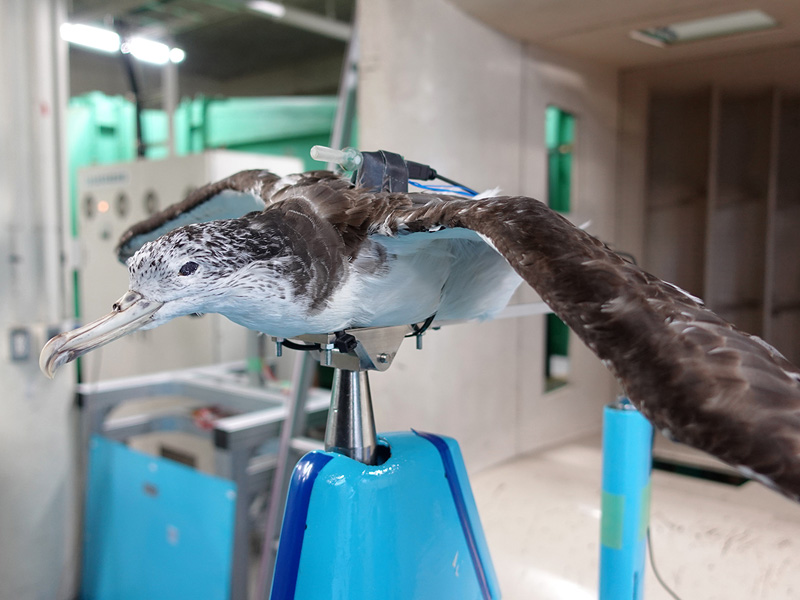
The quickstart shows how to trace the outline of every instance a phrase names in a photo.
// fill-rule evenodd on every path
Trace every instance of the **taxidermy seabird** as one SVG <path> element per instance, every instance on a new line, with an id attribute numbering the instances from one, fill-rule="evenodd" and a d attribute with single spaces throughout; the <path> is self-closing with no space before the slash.
<path id="1" fill-rule="evenodd" d="M 636 267 L 541 203 L 528 197 L 465 198 L 442 194 L 370 193 L 329 172 L 315 172 L 282 178 L 265 171 L 247 171 L 199 189 L 181 202 L 131 228 L 122 238 L 117 252 L 127 262 L 131 286 L 104 318 L 53 338 L 43 349 L 39 363 L 49 377 L 63 363 L 134 330 L 152 328 L 183 314 L 217 312 L 248 328 L 279 337 L 332 332 L 358 327 L 402 325 L 421 322 L 435 314 L 437 320 L 487 318 L 504 306 L 522 278 L 529 283 L 617 377 L 631 401 L 659 429 L 676 440 L 708 452 L 796 501 L 800 501 L 800 371 L 767 343 L 738 329 L 704 307 L 700 300 Z M 211 202 L 223 198 L 230 211 L 251 212 L 238 218 L 208 221 Z"/>

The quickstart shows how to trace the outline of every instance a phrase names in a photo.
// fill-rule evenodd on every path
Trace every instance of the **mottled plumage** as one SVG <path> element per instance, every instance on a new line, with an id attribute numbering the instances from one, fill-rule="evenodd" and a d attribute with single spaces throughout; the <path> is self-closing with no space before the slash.
<path id="1" fill-rule="evenodd" d="M 238 193 L 262 200 L 265 210 L 234 220 L 185 226 L 143 246 L 130 262 L 132 292 L 161 305 L 135 327 L 154 326 L 179 314 L 212 310 L 254 329 L 281 336 L 335 331 L 350 327 L 415 323 L 435 313 L 439 319 L 485 317 L 502 308 L 519 280 L 512 271 L 528 282 L 614 373 L 635 405 L 659 429 L 675 439 L 708 452 L 796 500 L 800 500 L 800 371 L 763 341 L 736 329 L 683 291 L 639 269 L 541 203 L 527 197 L 499 197 L 473 200 L 444 195 L 369 193 L 353 188 L 347 181 L 323 172 L 281 179 L 266 172 L 245 172 L 199 190 L 179 205 L 134 228 L 121 239 L 121 254 L 170 220 L 169 214 L 197 210 L 207 199 L 221 193 Z M 43 365 L 50 371 L 77 351 L 57 338 L 43 352 Z M 191 276 L 177 274 L 187 260 L 200 265 Z"/>

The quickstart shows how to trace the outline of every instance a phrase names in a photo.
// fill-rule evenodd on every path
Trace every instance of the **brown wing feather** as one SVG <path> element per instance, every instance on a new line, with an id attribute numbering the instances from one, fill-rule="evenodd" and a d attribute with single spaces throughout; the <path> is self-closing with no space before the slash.
<path id="1" fill-rule="evenodd" d="M 293 282 L 296 296 L 308 298 L 311 313 L 323 309 L 327 300 L 346 276 L 346 268 L 348 257 L 342 238 L 330 223 L 319 217 L 310 203 L 301 198 L 288 198 L 270 206 L 255 219 L 271 219 L 284 233 L 286 244 L 290 246 L 294 264 L 291 271 L 284 275 Z"/>
<path id="2" fill-rule="evenodd" d="M 221 193 L 228 190 L 245 193 L 261 199 L 266 206 L 293 198 L 302 198 L 308 200 L 318 215 L 342 232 L 349 249 L 356 248 L 360 240 L 352 237 L 358 231 L 351 226 L 362 228 L 367 215 L 366 204 L 360 203 L 362 215 L 348 213 L 343 203 L 349 202 L 347 195 L 342 192 L 352 187 L 348 181 L 328 171 L 314 171 L 282 178 L 266 170 L 247 170 L 195 189 L 183 200 L 168 207 L 133 225 L 121 235 L 117 245 L 117 251 L 122 261 L 138 247 L 127 248 L 128 242 L 139 236 L 146 236 L 162 228 L 168 230 L 178 225 L 170 222 L 211 200 Z"/>
<path id="3" fill-rule="evenodd" d="M 371 215 L 371 206 L 368 200 L 351 190 L 352 186 L 349 181 L 326 171 L 316 171 L 305 174 L 298 182 L 275 193 L 271 198 L 271 202 L 304 201 L 312 208 L 317 216 L 334 227 L 341 236 L 349 255 L 352 259 L 367 236 L 368 219 Z"/>
<path id="4" fill-rule="evenodd" d="M 800 370 L 759 339 L 735 328 L 680 290 L 639 269 L 541 203 L 530 198 L 512 197 L 469 201 L 450 198 L 431 199 L 422 208 L 401 197 L 384 195 L 375 200 L 374 228 L 385 233 L 428 230 L 443 227 L 464 227 L 484 235 L 519 273 L 602 360 L 618 378 L 633 403 L 657 426 L 678 440 L 708 452 L 754 476 L 793 499 L 800 500 Z"/>
<path id="5" fill-rule="evenodd" d="M 146 234 L 174 219 L 179 215 L 192 210 L 225 190 L 230 190 L 257 194 L 265 198 L 269 198 L 271 194 L 270 186 L 278 180 L 278 176 L 264 170 L 251 170 L 240 172 L 219 181 L 202 186 L 191 192 L 183 201 L 173 204 L 143 220 L 136 223 L 123 233 L 117 244 L 118 249 L 124 246 L 133 238 L 139 235 Z"/>

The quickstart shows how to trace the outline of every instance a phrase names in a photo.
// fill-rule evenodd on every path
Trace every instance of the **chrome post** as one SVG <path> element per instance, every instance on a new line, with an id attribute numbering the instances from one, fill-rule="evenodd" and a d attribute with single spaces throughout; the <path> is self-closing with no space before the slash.
<path id="1" fill-rule="evenodd" d="M 332 391 L 331 408 L 329 412 L 325 436 L 325 450 L 340 453 L 368 465 L 377 464 L 377 439 L 368 376 L 368 372 L 364 370 L 354 371 L 342 369 L 335 369 Z"/>

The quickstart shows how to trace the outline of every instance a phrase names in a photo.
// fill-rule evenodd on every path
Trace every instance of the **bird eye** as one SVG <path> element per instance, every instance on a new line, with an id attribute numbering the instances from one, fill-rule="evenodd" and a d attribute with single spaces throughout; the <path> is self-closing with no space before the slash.
<path id="1" fill-rule="evenodd" d="M 196 262 L 190 261 L 181 266 L 179 273 L 182 276 L 187 276 L 193 274 L 197 269 L 199 265 Z"/>

